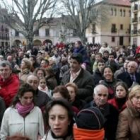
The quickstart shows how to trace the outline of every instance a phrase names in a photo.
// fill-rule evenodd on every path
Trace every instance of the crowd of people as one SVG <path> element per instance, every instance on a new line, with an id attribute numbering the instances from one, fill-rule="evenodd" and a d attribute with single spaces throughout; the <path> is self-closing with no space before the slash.
<path id="1" fill-rule="evenodd" d="M 39 47 L 34 46 L 31 50 L 24 47 L 20 48 L 14 47 L 10 48 L 0 48 L 0 139 L 3 140 L 139 140 L 140 138 L 140 52 L 128 47 L 110 47 L 107 43 L 99 44 L 88 44 L 84 46 L 80 41 L 76 41 L 75 43 L 67 45 L 62 45 Z"/>

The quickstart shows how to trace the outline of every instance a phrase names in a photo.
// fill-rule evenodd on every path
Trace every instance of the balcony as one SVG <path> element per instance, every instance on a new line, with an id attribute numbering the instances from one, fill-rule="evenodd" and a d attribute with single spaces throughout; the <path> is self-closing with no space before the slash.
<path id="1" fill-rule="evenodd" d="M 133 18 L 132 20 L 133 24 L 134 22 L 138 22 L 138 18 Z"/>
<path id="2" fill-rule="evenodd" d="M 132 30 L 132 34 L 134 35 L 138 34 L 138 30 Z"/>
<path id="3" fill-rule="evenodd" d="M 138 4 L 135 4 L 133 8 L 133 12 L 136 12 L 138 9 Z"/>
<path id="4" fill-rule="evenodd" d="M 111 33 L 117 33 L 117 28 L 112 28 L 111 31 Z"/>
<path id="5" fill-rule="evenodd" d="M 92 34 L 97 34 L 96 30 L 92 30 Z"/>
<path id="6" fill-rule="evenodd" d="M 137 2 L 139 0 L 130 0 L 130 2 Z"/>

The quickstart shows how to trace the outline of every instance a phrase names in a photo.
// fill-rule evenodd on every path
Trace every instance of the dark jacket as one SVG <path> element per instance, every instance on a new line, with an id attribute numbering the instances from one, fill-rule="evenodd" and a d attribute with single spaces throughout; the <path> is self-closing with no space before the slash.
<path id="1" fill-rule="evenodd" d="M 108 99 L 110 99 L 114 98 L 115 94 L 115 86 L 118 81 L 119 83 L 119 80 L 113 79 L 113 81 L 111 82 L 104 80 L 103 79 L 100 83 L 104 85 L 108 88 L 108 94 L 109 92 Z"/>
<path id="2" fill-rule="evenodd" d="M 117 76 L 117 79 L 119 79 L 126 83 L 129 89 L 132 85 L 133 84 L 133 80 L 132 82 L 131 78 L 128 72 L 124 72 Z M 140 73 L 135 72 L 137 73 L 135 73 L 136 82 L 139 84 L 140 84 Z"/>
<path id="3" fill-rule="evenodd" d="M 99 107 L 96 105 L 94 101 L 93 101 L 89 103 L 83 108 L 94 107 L 95 107 L 99 108 L 103 115 L 105 119 L 105 123 L 104 127 L 105 131 L 105 136 L 107 140 L 115 140 L 117 126 L 118 120 L 118 116 L 119 114 L 117 110 L 112 105 L 107 103 L 103 106 Z"/>
<path id="4" fill-rule="evenodd" d="M 93 80 L 95 85 L 99 84 L 99 81 L 104 79 L 101 72 L 100 72 L 98 68 L 97 68 L 93 74 Z"/>
<path id="5" fill-rule="evenodd" d="M 0 127 L 1 125 L 1 124 L 3 116 L 4 113 L 6 108 L 4 100 L 0 97 Z"/>
<path id="6" fill-rule="evenodd" d="M 116 140 L 140 140 L 140 113 L 135 109 L 130 100 L 128 100 L 126 104 L 127 106 L 127 108 L 122 112 L 121 113 L 119 117 L 118 128 L 117 126 Z"/>
<path id="7" fill-rule="evenodd" d="M 81 45 L 80 47 L 74 49 L 74 53 L 80 53 L 83 57 L 83 62 L 85 63 L 89 63 L 90 61 L 90 59 L 88 57 L 87 52 L 85 47 Z"/>
<path id="8" fill-rule="evenodd" d="M 42 108 L 46 106 L 46 105 L 50 100 L 49 96 L 45 93 L 37 89 L 36 93 L 35 100 L 36 105 L 42 109 Z"/>
<path id="9" fill-rule="evenodd" d="M 92 96 L 94 86 L 93 81 L 92 75 L 87 71 L 83 69 L 81 69 L 81 71 L 77 78 L 73 81 L 78 87 L 78 93 L 77 95 L 79 99 L 84 99 L 90 96 Z M 70 71 L 67 71 L 62 78 L 62 82 L 61 80 L 62 85 L 64 85 L 70 82 Z"/>

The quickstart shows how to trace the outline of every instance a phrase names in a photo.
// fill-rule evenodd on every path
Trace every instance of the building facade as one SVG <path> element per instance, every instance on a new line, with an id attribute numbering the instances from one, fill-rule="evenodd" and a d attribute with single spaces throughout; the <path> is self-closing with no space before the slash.
<path id="1" fill-rule="evenodd" d="M 132 14 L 131 19 L 131 30 L 132 28 L 131 33 L 131 45 L 133 45 L 140 46 L 140 0 L 131 0 L 131 16 Z"/>
<path id="2" fill-rule="evenodd" d="M 100 2 L 97 4 L 96 5 L 97 7 L 103 5 L 105 10 L 101 11 L 102 16 L 103 14 L 105 15 L 104 18 L 106 18 L 99 23 L 92 24 L 87 31 L 86 35 L 88 40 L 88 42 L 94 43 L 98 43 L 102 44 L 103 42 L 107 42 L 109 45 L 113 47 L 128 46 L 130 45 L 130 38 L 131 22 L 130 24 L 131 18 L 131 5 L 129 1 L 130 0 L 105 0 L 101 2 Z M 105 14 L 102 12 L 106 12 Z"/>
<path id="3" fill-rule="evenodd" d="M 54 18 L 48 23 L 50 24 L 47 24 L 42 27 L 35 33 L 34 38 L 34 45 L 37 46 L 45 45 L 45 43 L 50 43 L 55 44 L 62 41 L 66 43 L 70 42 L 74 42 L 81 39 L 78 38 L 78 37 L 73 34 L 73 31 L 66 28 L 62 18 L 61 17 L 59 18 Z M 11 33 L 12 46 L 13 45 L 26 45 L 26 40 L 24 36 L 18 32 L 12 29 L 11 30 L 12 35 Z M 34 28 L 36 27 L 34 24 Z"/>

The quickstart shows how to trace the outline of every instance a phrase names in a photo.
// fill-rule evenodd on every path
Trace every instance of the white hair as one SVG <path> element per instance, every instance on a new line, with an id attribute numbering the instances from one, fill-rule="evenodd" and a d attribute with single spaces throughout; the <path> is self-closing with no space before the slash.
<path id="1" fill-rule="evenodd" d="M 94 95 L 99 93 L 100 90 L 106 89 L 108 92 L 108 89 L 105 85 L 101 84 L 97 85 L 94 89 Z"/>

